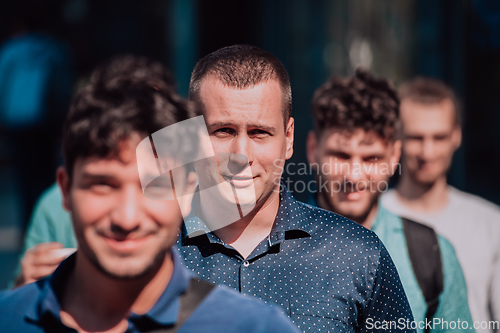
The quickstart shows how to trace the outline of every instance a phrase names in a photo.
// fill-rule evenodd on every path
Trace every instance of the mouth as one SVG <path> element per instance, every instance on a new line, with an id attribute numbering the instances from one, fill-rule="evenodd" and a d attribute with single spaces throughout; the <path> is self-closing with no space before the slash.
<path id="1" fill-rule="evenodd" d="M 225 176 L 224 174 L 223 178 L 227 181 L 231 183 L 235 188 L 245 188 L 251 185 L 254 181 L 256 177 L 244 176 Z"/>
<path id="2" fill-rule="evenodd" d="M 150 238 L 150 236 L 142 236 L 140 237 L 128 238 L 124 238 L 104 237 L 106 244 L 114 251 L 120 253 L 129 254 L 134 252 L 138 250 L 144 246 Z"/>
<path id="3" fill-rule="evenodd" d="M 344 188 L 342 191 L 342 193 L 348 201 L 356 201 L 361 199 L 364 194 L 367 190 L 364 186 L 363 188 L 359 189 L 350 189 Z"/>
<path id="4" fill-rule="evenodd" d="M 363 195 L 366 190 L 360 190 L 362 191 L 348 192 L 347 191 L 346 196 L 349 201 L 356 201 L 361 199 Z"/>

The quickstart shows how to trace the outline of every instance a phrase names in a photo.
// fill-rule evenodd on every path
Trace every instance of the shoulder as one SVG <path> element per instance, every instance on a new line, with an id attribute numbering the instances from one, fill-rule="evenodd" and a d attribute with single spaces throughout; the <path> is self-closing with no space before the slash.
<path id="1" fill-rule="evenodd" d="M 476 209 L 481 210 L 482 213 L 486 214 L 490 214 L 499 218 L 500 216 L 500 207 L 493 203 L 485 199 L 473 194 L 464 192 L 450 186 L 450 198 L 458 205 L 462 207 L 469 207 L 469 209 Z"/>
<path id="2" fill-rule="evenodd" d="M 42 287 L 40 282 L 36 283 L 32 283 L 15 289 L 9 290 L 4 291 L 0 293 L 0 307 L 2 310 L 0 313 L 3 313 L 3 310 L 6 310 L 5 306 L 10 305 L 19 305 L 22 303 L 24 307 L 27 304 L 35 302 L 37 299 Z"/>
<path id="3" fill-rule="evenodd" d="M 62 207 L 62 194 L 59 187 L 55 182 L 54 184 L 47 189 L 40 197 L 38 203 L 38 205 L 44 207 L 48 206 L 52 206 L 52 207 L 57 205 Z"/>
<path id="4" fill-rule="evenodd" d="M 381 252 L 383 246 L 378 236 L 372 231 L 349 219 L 333 212 L 329 211 L 301 202 L 297 202 L 298 211 L 305 217 L 301 221 L 310 233 L 312 238 L 328 238 L 330 244 L 339 243 L 348 248 L 351 247 L 361 248 L 365 251 Z"/>
<path id="5" fill-rule="evenodd" d="M 272 306 L 259 299 L 242 294 L 226 286 L 218 285 L 213 290 L 196 311 L 196 316 L 192 316 L 197 321 L 211 323 L 220 323 L 222 329 L 226 332 L 238 332 L 242 331 L 249 332 L 299 332 L 298 330 L 277 306 Z"/>
<path id="6" fill-rule="evenodd" d="M 43 280 L 35 283 L 30 284 L 11 290 L 5 291 L 0 293 L 0 323 L 2 323 L 2 332 L 38 332 L 35 325 L 31 325 L 27 318 L 27 314 L 34 308 L 42 290 Z"/>

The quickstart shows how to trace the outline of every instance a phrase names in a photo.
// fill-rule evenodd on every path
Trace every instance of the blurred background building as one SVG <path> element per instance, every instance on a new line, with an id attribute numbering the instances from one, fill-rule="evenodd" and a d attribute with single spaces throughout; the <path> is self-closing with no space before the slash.
<path id="1" fill-rule="evenodd" d="M 117 53 L 142 54 L 162 61 L 173 70 L 180 94 L 187 96 L 190 73 L 197 59 L 221 47 L 239 43 L 253 44 L 273 53 L 284 63 L 290 74 L 293 93 L 293 114 L 296 122 L 294 163 L 305 163 L 305 137 L 311 126 L 309 103 L 313 92 L 330 74 L 349 75 L 359 65 L 370 69 L 377 76 L 389 77 L 397 84 L 416 75 L 432 76 L 443 80 L 456 90 L 464 107 L 464 138 L 462 147 L 457 153 L 449 176 L 451 184 L 500 204 L 500 176 L 500 97 L 500 2 L 496 0 L 293 0 L 214 1 L 190 0 L 43 0 L 36 3 L 45 20 L 40 29 L 64 50 L 61 62 L 67 77 L 57 79 L 66 82 L 58 91 L 64 96 L 64 88 L 75 89 L 97 63 Z M 0 125 L 0 289 L 5 288 L 14 268 L 32 203 L 24 197 L 25 189 L 16 179 L 16 159 L 20 153 L 29 160 L 34 151 L 43 150 L 48 143 L 31 137 L 30 152 L 13 149 L 12 125 L 4 120 Z M 3 49 L 14 39 L 22 37 L 27 32 L 19 28 L 19 18 L 25 5 L 34 1 L 5 2 L 0 13 L 0 42 Z M 55 180 L 55 168 L 60 159 L 57 153 L 57 136 L 68 102 L 62 98 L 63 111 L 49 117 L 45 109 L 45 125 L 54 136 L 53 157 L 31 158 L 31 168 L 42 169 L 49 184 Z M 297 168 L 290 167 L 288 177 L 298 184 L 309 180 L 311 175 L 296 175 Z M 309 193 L 297 191 L 295 196 L 306 201 Z M 10 85 L 2 86 L 0 80 L 0 99 Z M 43 188 L 33 187 L 33 192 L 39 196 Z M 34 63 L 26 60 L 27 68 Z"/>

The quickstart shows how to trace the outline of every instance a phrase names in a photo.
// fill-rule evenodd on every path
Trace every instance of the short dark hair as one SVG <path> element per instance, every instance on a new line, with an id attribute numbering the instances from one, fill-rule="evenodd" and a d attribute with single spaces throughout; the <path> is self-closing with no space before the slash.
<path id="1" fill-rule="evenodd" d="M 152 85 L 159 87 L 170 88 L 175 90 L 175 82 L 171 72 L 161 62 L 152 59 L 145 56 L 128 54 L 123 54 L 114 56 L 97 66 L 92 72 L 90 82 L 93 83 L 100 82 L 110 89 L 122 79 L 130 80 L 143 81 L 147 80 Z"/>
<path id="2" fill-rule="evenodd" d="M 326 82 L 315 91 L 311 103 L 311 114 L 313 118 L 314 130 L 318 137 L 328 128 L 337 127 L 352 132 L 359 128 L 368 132 L 372 131 L 378 134 L 382 139 L 394 140 L 399 122 L 399 99 L 395 89 L 390 81 L 385 79 L 375 79 L 366 69 L 358 68 L 354 76 L 345 78 L 330 77 Z"/>
<path id="3" fill-rule="evenodd" d="M 200 103 L 199 92 L 202 80 L 206 77 L 212 75 L 225 85 L 239 89 L 245 89 L 269 80 L 273 79 L 278 81 L 281 87 L 283 99 L 283 113 L 286 132 L 286 124 L 291 116 L 292 110 L 292 100 L 290 80 L 287 72 L 283 64 L 273 55 L 257 47 L 248 45 L 234 45 L 222 48 L 204 57 L 198 61 L 193 70 L 191 77 L 189 88 L 189 99 Z"/>
<path id="4" fill-rule="evenodd" d="M 455 115 L 455 123 L 460 126 L 462 122 L 461 108 L 457 98 L 453 90 L 443 82 L 434 78 L 426 77 L 416 77 L 415 79 L 406 82 L 401 85 L 398 91 L 401 100 L 408 99 L 417 103 L 428 105 L 438 104 L 439 103 L 446 99 L 450 99 L 453 104 Z"/>
<path id="5" fill-rule="evenodd" d="M 115 76 L 98 76 L 96 71 L 90 84 L 79 91 L 73 100 L 63 128 L 63 153 L 66 167 L 71 178 L 75 161 L 79 158 L 118 156 L 121 143 L 135 133 L 145 136 L 149 135 L 165 127 L 195 116 L 196 112 L 194 103 L 182 98 L 164 83 L 160 84 L 157 77 L 150 80 L 147 76 L 140 80 L 137 76 L 123 73 Z M 99 67 L 99 71 L 106 67 Z"/>

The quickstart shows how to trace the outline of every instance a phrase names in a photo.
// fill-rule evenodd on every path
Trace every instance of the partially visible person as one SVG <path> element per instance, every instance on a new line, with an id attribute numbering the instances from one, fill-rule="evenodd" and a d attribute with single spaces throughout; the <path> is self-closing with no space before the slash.
<path id="1" fill-rule="evenodd" d="M 63 259 L 67 257 L 67 252 L 60 250 L 64 248 L 76 248 L 76 241 L 69 214 L 62 208 L 62 194 L 58 186 L 54 184 L 42 194 L 34 208 L 25 237 L 23 249 L 21 253 L 18 266 L 14 273 L 14 277 L 10 285 L 11 287 L 33 282 L 52 273 Z M 158 61 L 142 56 L 125 54 L 112 57 L 94 70 L 90 78 L 89 83 L 101 82 L 106 88 L 111 89 L 125 78 L 138 82 L 146 80 L 158 88 L 175 89 L 175 83 L 169 70 Z"/>
<path id="2" fill-rule="evenodd" d="M 375 234 L 356 223 L 341 216 L 297 201 L 280 181 L 285 161 L 293 155 L 294 120 L 291 116 L 292 106 L 291 85 L 284 65 L 272 54 L 251 45 L 232 45 L 213 52 L 200 60 L 196 65 L 191 76 L 189 98 L 200 103 L 215 157 L 206 167 L 195 166 L 199 172 L 200 190 L 194 198 L 192 211 L 186 219 L 178 245 L 187 266 L 202 277 L 219 284 L 224 284 L 240 292 L 261 298 L 267 302 L 281 306 L 302 332 L 369 332 L 380 325 L 413 320 L 409 305 L 394 264 L 382 242 Z M 415 332 L 412 328 L 403 325 L 393 328 L 391 332 Z"/>
<path id="3" fill-rule="evenodd" d="M 72 104 L 63 131 L 63 146 L 65 165 L 57 170 L 57 178 L 63 197 L 63 205 L 70 213 L 78 244 L 76 253 L 61 263 L 51 276 L 0 295 L 0 324 L 4 333 L 67 332 L 255 332 L 299 332 L 282 312 L 258 300 L 244 297 L 226 287 L 218 287 L 196 277 L 186 268 L 174 247 L 179 234 L 183 218 L 182 211 L 187 209 L 191 202 L 178 200 L 182 195 L 193 191 L 196 179 L 187 167 L 175 168 L 175 185 L 168 172 L 170 187 L 158 188 L 174 194 L 170 200 L 156 200 L 146 197 L 140 177 L 139 145 L 148 149 L 153 160 L 156 156 L 154 133 L 168 129 L 181 121 L 188 121 L 195 113 L 195 106 L 169 89 L 165 89 L 148 80 L 138 81 L 121 78 L 110 88 L 98 81 L 80 91 Z M 184 149 L 182 141 L 178 140 L 165 151 L 161 151 L 166 166 L 179 160 Z M 174 132 L 181 136 L 185 133 Z"/>
<path id="4" fill-rule="evenodd" d="M 37 197 L 52 183 L 58 162 L 58 138 L 63 120 L 68 107 L 72 90 L 73 79 L 72 52 L 66 43 L 50 35 L 45 29 L 47 17 L 46 8 L 40 1 L 30 1 L 21 3 L 14 20 L 15 24 L 11 35 L 0 48 L 0 139 L 5 141 L 5 146 L 9 148 L 7 162 L 11 165 L 16 183 L 22 200 L 20 215 L 23 232 Z"/>
<path id="5" fill-rule="evenodd" d="M 402 158 L 402 173 L 395 189 L 387 192 L 382 198 L 382 204 L 389 210 L 399 215 L 420 221 L 434 228 L 439 233 L 445 236 L 453 244 L 462 267 L 467 284 L 469 303 L 473 320 L 483 322 L 483 328 L 479 328 L 477 332 L 493 332 L 492 328 L 484 328 L 485 323 L 496 321 L 498 331 L 500 322 L 500 211 L 499 207 L 477 196 L 463 192 L 447 184 L 447 173 L 451 166 L 453 154 L 461 145 L 461 116 L 456 97 L 452 90 L 443 83 L 435 79 L 419 77 L 402 85 L 400 89 L 403 151 Z"/>
<path id="6" fill-rule="evenodd" d="M 413 312 L 418 332 L 455 332 L 456 327 L 443 327 L 435 321 L 460 323 L 465 321 L 468 328 L 460 331 L 474 331 L 468 304 L 464 277 L 452 246 L 445 238 L 438 236 L 429 228 L 411 221 L 404 221 L 379 205 L 380 195 L 387 190 L 389 177 L 396 171 L 401 152 L 401 141 L 396 137 L 399 121 L 399 101 L 396 91 L 387 79 L 376 79 L 366 70 L 358 69 L 353 77 L 341 78 L 330 77 L 313 95 L 311 106 L 314 128 L 309 134 L 307 142 L 307 157 L 314 171 L 318 190 L 312 204 L 347 217 L 372 230 L 380 237 L 394 261 Z M 426 236 L 430 244 L 425 242 Z M 411 243 L 417 237 L 417 242 Z"/>

